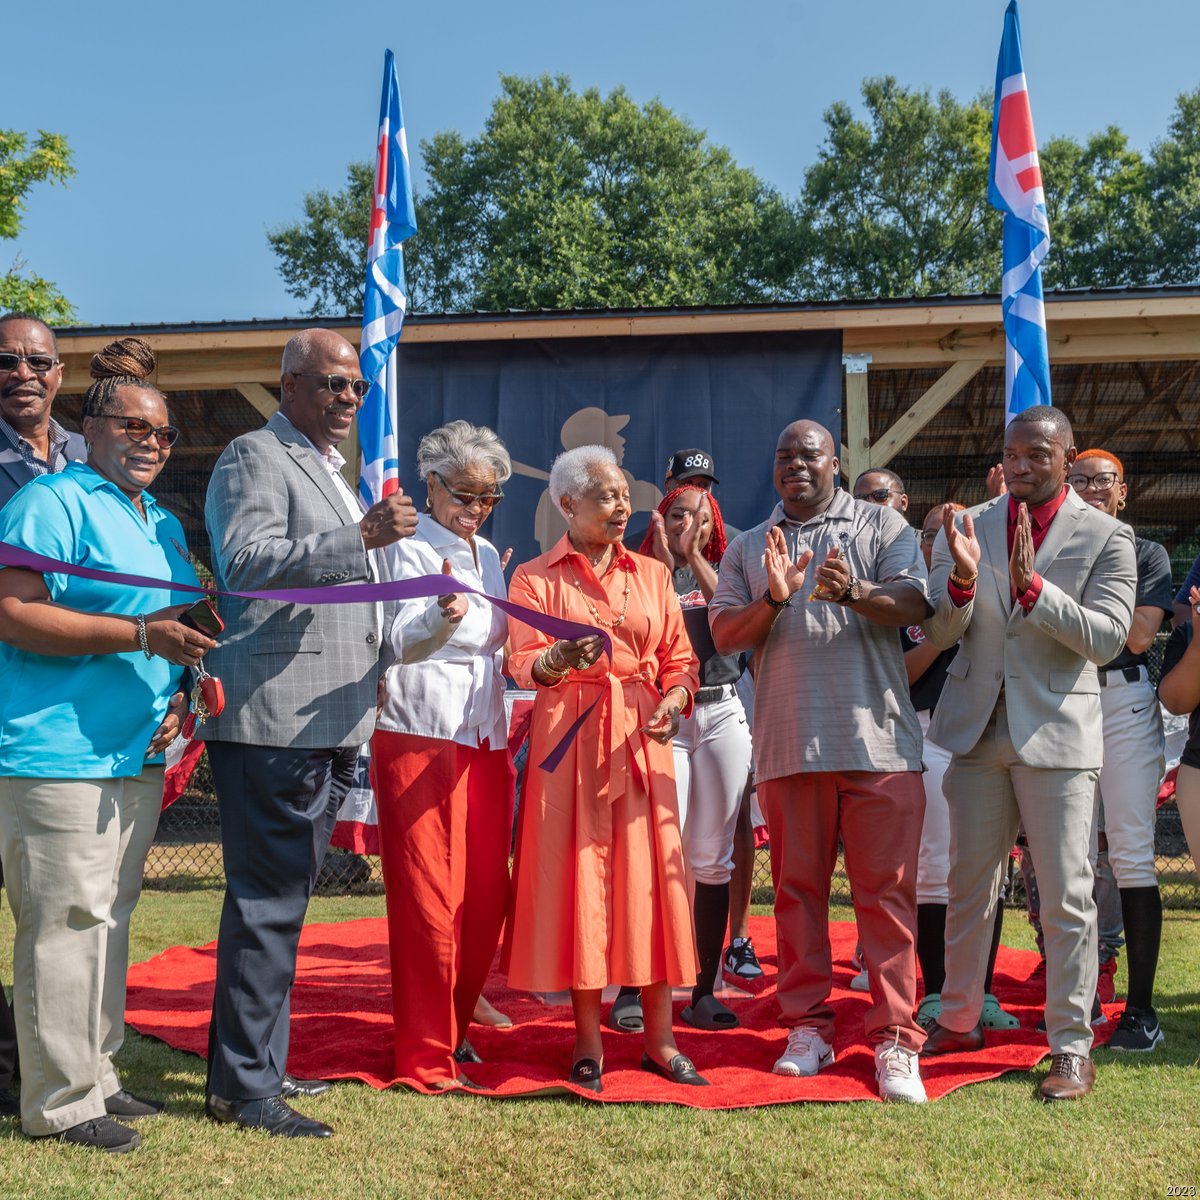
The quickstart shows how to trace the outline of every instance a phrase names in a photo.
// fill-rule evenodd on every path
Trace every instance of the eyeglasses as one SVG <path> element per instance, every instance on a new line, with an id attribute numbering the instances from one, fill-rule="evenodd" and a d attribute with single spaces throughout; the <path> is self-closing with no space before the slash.
<path id="1" fill-rule="evenodd" d="M 120 422 L 126 434 L 133 441 L 139 443 L 144 442 L 154 435 L 160 447 L 170 449 L 179 438 L 181 431 L 172 425 L 153 426 L 150 422 L 142 418 L 105 414 L 101 414 L 92 419 L 105 419 Z"/>
<path id="2" fill-rule="evenodd" d="M 331 375 L 291 372 L 294 376 L 322 380 L 322 386 L 335 395 L 340 395 L 350 388 L 358 399 L 364 399 L 370 388 L 370 383 L 365 378 L 351 378 L 341 375 Z"/>
<path id="3" fill-rule="evenodd" d="M 1081 474 L 1075 474 L 1067 476 L 1067 482 L 1076 492 L 1085 492 L 1090 487 L 1097 492 L 1108 492 L 1119 480 L 1118 474 L 1114 472 L 1102 472 L 1092 476 Z"/>
<path id="4" fill-rule="evenodd" d="M 935 542 L 939 529 L 931 529 L 920 531 L 920 540 L 923 545 L 931 545 Z"/>
<path id="5" fill-rule="evenodd" d="M 433 473 L 443 488 L 457 505 L 464 507 L 477 503 L 489 510 L 495 507 L 503 498 L 504 494 L 498 487 L 494 492 L 481 494 L 456 491 L 452 489 L 442 475 L 435 471 Z"/>
<path id="6" fill-rule="evenodd" d="M 0 354 L 0 372 L 10 372 L 15 370 L 19 362 L 25 362 L 30 369 L 36 374 L 43 375 L 49 372 L 60 361 L 52 356 L 39 354 L 27 355 L 5 352 Z"/>
<path id="7" fill-rule="evenodd" d="M 885 504 L 891 495 L 902 495 L 903 493 L 887 488 L 879 488 L 872 491 L 858 495 L 855 498 L 860 500 L 873 502 L 879 504 Z"/>

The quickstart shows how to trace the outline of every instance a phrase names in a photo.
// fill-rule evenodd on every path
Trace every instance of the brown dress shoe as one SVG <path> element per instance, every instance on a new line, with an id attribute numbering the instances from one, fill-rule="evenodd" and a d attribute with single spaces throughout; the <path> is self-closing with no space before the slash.
<path id="1" fill-rule="evenodd" d="M 918 1055 L 922 1058 L 980 1050 L 984 1047 L 985 1041 L 982 1027 L 978 1024 L 972 1029 L 966 1032 L 957 1032 L 934 1022 L 929 1029 L 927 1038 Z"/>
<path id="2" fill-rule="evenodd" d="M 1095 1067 L 1090 1057 L 1066 1053 L 1053 1055 L 1050 1069 L 1039 1088 L 1039 1098 L 1046 1102 L 1078 1099 L 1091 1093 L 1095 1078 Z"/>

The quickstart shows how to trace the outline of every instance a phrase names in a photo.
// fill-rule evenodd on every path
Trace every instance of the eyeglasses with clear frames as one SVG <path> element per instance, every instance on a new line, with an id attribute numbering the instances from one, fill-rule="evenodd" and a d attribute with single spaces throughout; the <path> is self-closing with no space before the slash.
<path id="1" fill-rule="evenodd" d="M 504 494 L 502 490 L 498 488 L 493 492 L 484 494 L 457 491 L 451 488 L 443 476 L 438 471 L 432 472 L 442 487 L 456 504 L 462 507 L 468 507 L 473 504 L 477 503 L 487 510 L 494 508 L 503 498 Z"/>

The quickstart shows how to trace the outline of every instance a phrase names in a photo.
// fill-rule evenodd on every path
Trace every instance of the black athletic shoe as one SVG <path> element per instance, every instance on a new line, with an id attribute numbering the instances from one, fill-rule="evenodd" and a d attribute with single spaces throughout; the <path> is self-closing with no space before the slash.
<path id="1" fill-rule="evenodd" d="M 104 1099 L 106 1112 L 109 1116 L 125 1119 L 159 1116 L 164 1110 L 164 1104 L 158 1101 L 145 1099 L 123 1089 Z"/>
<path id="2" fill-rule="evenodd" d="M 1165 1039 L 1155 1013 L 1153 1009 L 1139 1009 L 1128 1005 L 1122 1014 L 1117 1028 L 1108 1044 L 1108 1048 L 1115 1051 L 1145 1053 L 1151 1052 L 1163 1043 Z"/>
<path id="3" fill-rule="evenodd" d="M 725 949 L 723 957 L 723 974 L 734 981 L 760 978 L 764 974 L 750 939 L 737 938 Z"/>
<path id="4" fill-rule="evenodd" d="M 57 1140 L 64 1143 L 99 1149 L 113 1153 L 130 1152 L 140 1145 L 140 1135 L 135 1131 L 106 1116 L 75 1125 L 58 1134 L 38 1135 L 38 1140 Z"/>

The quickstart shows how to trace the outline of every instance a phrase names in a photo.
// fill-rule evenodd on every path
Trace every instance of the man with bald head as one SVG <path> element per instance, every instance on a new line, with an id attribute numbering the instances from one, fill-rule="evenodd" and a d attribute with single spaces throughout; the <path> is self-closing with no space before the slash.
<path id="1" fill-rule="evenodd" d="M 314 606 L 226 599 L 220 603 L 225 630 L 207 665 L 224 682 L 226 709 L 203 727 L 219 805 L 226 886 L 217 950 L 217 978 L 210 1029 L 206 1110 L 210 1118 L 287 1136 L 330 1136 L 330 1127 L 290 1108 L 287 1098 L 326 1091 L 326 1082 L 298 1080 L 286 1072 L 290 993 L 301 926 L 342 800 L 351 786 L 359 747 L 373 731 L 382 633 L 377 606 L 365 604 Z M 291 338 L 283 354 L 280 407 L 264 427 L 235 439 L 219 458 L 210 481 L 205 510 L 217 588 L 234 591 L 306 588 L 379 578 L 373 552 L 415 532 L 418 514 L 403 490 L 366 509 L 342 477 L 338 446 L 347 436 L 367 390 L 354 346 L 332 330 L 309 329 Z"/>
<path id="2" fill-rule="evenodd" d="M 1067 415 L 1051 406 L 1034 406 L 1016 415 L 1006 429 L 1002 466 L 1007 493 L 963 514 L 960 521 L 948 505 L 933 550 L 930 592 L 937 611 L 923 626 L 928 639 L 941 649 L 961 643 L 930 725 L 930 737 L 953 756 L 943 782 L 950 813 L 951 855 L 942 1011 L 922 1052 L 928 1056 L 978 1049 L 985 1043 L 980 1021 L 991 929 L 1003 870 L 1021 822 L 1039 880 L 1047 974 L 1045 1017 L 1053 1064 L 1038 1088 L 1042 1101 L 1076 1100 L 1093 1090 L 1091 1009 L 1097 981 L 1097 921 L 1089 856 L 1097 777 L 1103 755 L 1103 716 L 1097 670 L 1123 650 L 1131 627 L 1137 576 L 1133 533 L 1127 525 L 1084 503 L 1065 481 L 1077 454 Z"/>
<path id="3" fill-rule="evenodd" d="M 874 1048 L 877 1084 L 883 1100 L 924 1102 L 916 1055 L 925 1036 L 915 1021 L 916 870 L 924 803 L 921 779 L 921 731 L 911 703 L 897 629 L 920 622 L 927 612 L 925 570 L 915 533 L 893 507 L 855 499 L 837 487 L 839 465 L 830 431 L 811 421 L 797 421 L 781 432 L 774 455 L 774 483 L 781 500 L 767 520 L 737 537 L 727 550 L 709 612 L 714 642 L 719 653 L 751 652 L 756 698 L 753 732 L 758 796 L 769 827 L 779 954 L 778 998 L 790 1037 L 773 1070 L 785 1076 L 810 1076 L 834 1061 L 831 952 L 828 931 L 828 898 L 841 835 L 873 1001 L 865 1017 L 867 1039 Z"/>

